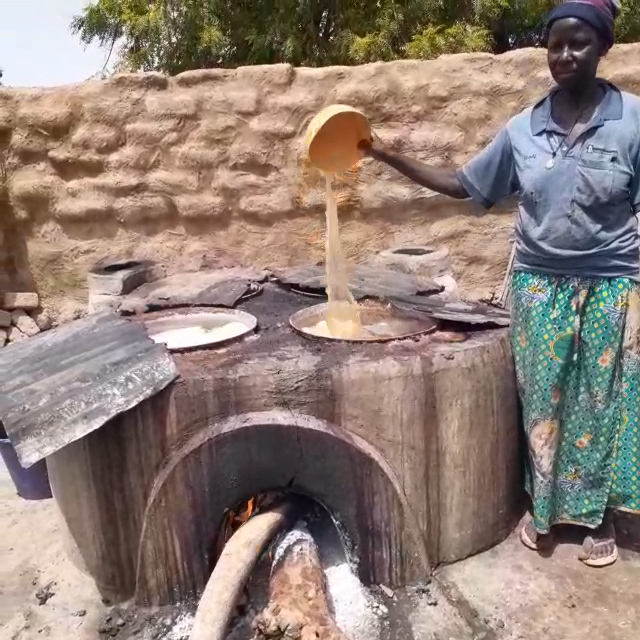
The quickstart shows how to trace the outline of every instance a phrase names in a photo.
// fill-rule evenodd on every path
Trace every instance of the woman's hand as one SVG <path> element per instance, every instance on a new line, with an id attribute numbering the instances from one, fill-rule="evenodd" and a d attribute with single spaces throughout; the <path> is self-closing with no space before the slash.
<path id="1" fill-rule="evenodd" d="M 378 159 L 380 152 L 384 150 L 384 147 L 379 139 L 373 137 L 370 139 L 365 139 L 361 140 L 358 144 L 358 149 L 364 152 L 365 156 L 372 157 Z"/>
<path id="2" fill-rule="evenodd" d="M 363 139 L 357 145 L 359 150 L 363 152 L 366 156 L 370 156 L 374 143 L 373 139 Z"/>

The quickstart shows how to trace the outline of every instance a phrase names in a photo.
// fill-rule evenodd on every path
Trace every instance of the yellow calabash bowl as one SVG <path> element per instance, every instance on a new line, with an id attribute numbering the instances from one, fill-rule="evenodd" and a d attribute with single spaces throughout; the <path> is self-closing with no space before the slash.
<path id="1" fill-rule="evenodd" d="M 358 146 L 361 141 L 372 139 L 371 127 L 366 117 L 359 111 L 351 107 L 337 104 L 325 108 L 314 117 L 308 126 L 304 141 L 308 157 L 312 165 L 326 173 L 341 173 L 354 167 L 363 157 L 364 153 Z"/>

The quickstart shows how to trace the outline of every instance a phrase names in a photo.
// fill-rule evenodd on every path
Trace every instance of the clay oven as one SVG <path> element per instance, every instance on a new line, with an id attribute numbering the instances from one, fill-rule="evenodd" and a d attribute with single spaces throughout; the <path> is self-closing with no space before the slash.
<path id="1" fill-rule="evenodd" d="M 118 602 L 134 597 L 142 604 L 170 604 L 202 592 L 211 570 L 224 511 L 264 491 L 288 491 L 312 497 L 326 508 L 344 532 L 365 583 L 400 585 L 424 579 L 435 565 L 459 560 L 496 544 L 510 532 L 520 494 L 516 396 L 507 333 L 504 329 L 474 330 L 451 342 L 450 334 L 437 333 L 417 339 L 381 344 L 320 343 L 297 335 L 287 324 L 291 314 L 309 305 L 309 300 L 267 283 L 261 296 L 249 299 L 238 307 L 258 317 L 259 329 L 254 335 L 220 349 L 173 354 L 179 377 L 172 385 L 47 458 L 54 492 L 84 564 L 105 597 Z"/>

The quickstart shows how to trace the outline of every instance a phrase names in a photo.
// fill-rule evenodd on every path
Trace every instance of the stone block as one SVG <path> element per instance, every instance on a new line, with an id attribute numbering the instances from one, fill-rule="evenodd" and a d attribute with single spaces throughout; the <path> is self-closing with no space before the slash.
<path id="1" fill-rule="evenodd" d="M 66 132 L 71 126 L 74 116 L 71 105 L 62 92 L 51 95 L 42 94 L 39 98 L 28 96 L 19 106 L 17 117 L 18 123 L 23 126 L 39 128 L 51 134 L 58 134 Z"/>
<path id="2" fill-rule="evenodd" d="M 154 147 L 147 147 L 140 145 L 127 145 L 109 156 L 107 162 L 107 167 L 111 170 L 136 170 L 147 171 L 152 169 L 160 155 L 160 150 Z"/>
<path id="3" fill-rule="evenodd" d="M 20 330 L 20 332 L 29 337 L 36 335 L 40 332 L 40 330 L 35 320 L 28 315 L 23 309 L 17 309 L 12 312 L 11 316 L 12 324 Z"/>
<path id="4" fill-rule="evenodd" d="M 180 216 L 186 218 L 217 218 L 223 215 L 228 211 L 223 198 L 205 194 L 200 195 L 182 195 L 175 198 L 175 203 Z"/>
<path id="5" fill-rule="evenodd" d="M 147 187 L 150 191 L 170 195 L 175 195 L 190 191 L 196 191 L 198 188 L 198 176 L 195 172 L 175 169 L 171 171 L 163 169 L 149 173 L 146 177 L 146 181 Z"/>
<path id="6" fill-rule="evenodd" d="M 269 194 L 247 196 L 240 199 L 239 206 L 239 214 L 254 217 L 263 220 L 286 217 L 292 214 L 295 210 L 295 199 L 293 194 L 289 188 L 282 188 Z"/>
<path id="7" fill-rule="evenodd" d="M 286 90 L 293 81 L 296 74 L 296 69 L 291 64 L 285 63 L 280 64 L 262 65 L 254 65 L 241 67 L 235 70 L 235 78 L 244 85 L 249 86 L 260 86 L 277 87 L 281 91 Z"/>
<path id="8" fill-rule="evenodd" d="M 28 338 L 28 336 L 21 332 L 16 326 L 13 325 L 7 329 L 7 335 L 6 339 L 8 343 L 12 344 L 17 343 Z"/>
<path id="9" fill-rule="evenodd" d="M 217 69 L 192 70 L 181 73 L 174 77 L 173 80 L 178 87 L 193 87 L 204 84 L 211 83 L 219 83 L 226 80 L 234 74 L 235 70 Z"/>
<path id="10" fill-rule="evenodd" d="M 226 149 L 222 148 L 211 148 L 207 146 L 202 146 L 198 144 L 188 144 L 183 146 L 178 150 L 177 157 L 177 162 L 182 166 L 196 171 L 200 169 L 210 169 L 215 168 L 220 165 L 226 156 Z"/>
<path id="11" fill-rule="evenodd" d="M 169 217 L 175 214 L 175 206 L 170 197 L 166 195 L 141 194 L 123 198 L 116 199 L 114 203 L 114 212 L 118 220 L 122 222 L 138 222 L 146 220 L 154 220 Z"/>
<path id="12" fill-rule="evenodd" d="M 198 108 L 198 100 L 195 93 L 189 92 L 180 92 L 176 91 L 172 93 L 164 92 L 148 95 L 145 102 L 148 113 L 153 117 L 158 118 L 182 118 L 194 116 L 197 112 Z"/>
<path id="13" fill-rule="evenodd" d="M 161 144 L 163 143 L 167 135 L 173 133 L 181 128 L 183 121 L 179 118 L 171 118 L 160 120 L 142 120 L 129 123 L 125 125 L 125 134 L 127 143 L 132 144 L 148 145 Z"/>
<path id="14" fill-rule="evenodd" d="M 31 292 L 12 292 L 6 293 L 2 296 L 2 308 L 11 311 L 18 309 L 31 310 L 36 310 L 39 306 L 39 297 L 37 293 Z"/>
<path id="15" fill-rule="evenodd" d="M 142 174 L 135 172 L 116 171 L 103 174 L 94 178 L 83 178 L 68 182 L 66 186 L 67 194 L 74 197 L 79 197 L 84 193 L 96 191 L 117 197 L 127 196 L 137 192 L 143 190 L 145 183 Z"/>
<path id="16" fill-rule="evenodd" d="M 270 138 L 275 138 L 281 140 L 292 138 L 298 133 L 298 128 L 290 122 L 288 122 L 280 115 L 268 112 L 258 116 L 251 121 L 250 126 L 251 130 L 255 132 L 258 136 L 264 136 Z"/>
<path id="17" fill-rule="evenodd" d="M 46 214 L 56 191 L 64 185 L 60 178 L 47 172 L 43 167 L 36 168 L 31 166 L 20 170 L 15 171 L 8 181 L 9 195 L 17 220 L 27 220 L 40 213 Z"/>
<path id="18" fill-rule="evenodd" d="M 44 136 L 34 135 L 29 134 L 28 130 L 21 130 L 19 129 L 14 131 L 11 139 L 10 148 L 11 153 L 18 157 L 21 161 L 33 163 L 46 158 L 53 142 Z"/>
<path id="19" fill-rule="evenodd" d="M 12 323 L 11 313 L 7 311 L 1 310 L 0 311 L 0 328 L 4 329 L 10 327 Z"/>
<path id="20" fill-rule="evenodd" d="M 198 127 L 189 134 L 189 141 L 205 144 L 217 145 L 222 143 L 226 143 L 233 138 L 238 128 L 238 118 L 231 113 L 222 113 L 202 121 Z"/>
<path id="21" fill-rule="evenodd" d="M 118 128 L 100 123 L 88 123 L 81 126 L 72 136 L 71 141 L 74 146 L 97 151 L 101 153 L 106 153 L 115 150 L 124 143 L 124 136 Z"/>
<path id="22" fill-rule="evenodd" d="M 80 149 L 56 148 L 48 151 L 47 156 L 56 171 L 66 179 L 76 178 L 80 175 L 85 176 L 95 176 L 104 171 L 105 162 L 104 157 L 91 150 Z"/>
<path id="23" fill-rule="evenodd" d="M 64 197 L 57 201 L 53 208 L 53 214 L 56 219 L 78 220 L 85 220 L 89 219 L 98 220 L 104 220 L 110 217 L 113 211 L 114 198 L 98 193 L 86 192 L 76 197 Z"/>
<path id="24" fill-rule="evenodd" d="M 88 280 L 89 294 L 97 300 L 96 296 L 120 296 L 129 293 L 152 279 L 153 264 L 148 262 L 123 261 L 121 262 L 105 262 L 95 267 L 88 274 Z"/>
<path id="25" fill-rule="evenodd" d="M 83 121 L 110 124 L 117 126 L 134 118 L 143 110 L 143 94 L 129 93 L 124 94 L 120 91 L 105 92 L 96 90 L 96 86 L 90 89 L 90 85 L 83 85 Z M 103 89 L 107 84 L 102 84 Z"/>
<path id="26" fill-rule="evenodd" d="M 107 82 L 111 85 L 119 89 L 144 90 L 163 90 L 169 88 L 169 77 L 159 72 L 147 72 L 145 73 L 121 73 L 112 75 Z"/>
<path id="27" fill-rule="evenodd" d="M 260 106 L 259 92 L 253 87 L 238 86 L 238 88 L 230 88 L 223 91 L 217 90 L 204 92 L 201 106 L 203 114 L 235 113 L 243 116 L 250 115 L 254 115 L 258 113 Z"/>
<path id="28" fill-rule="evenodd" d="M 99 294 L 94 294 L 90 293 L 88 300 L 88 313 L 117 312 L 122 302 L 122 296 L 115 296 Z"/>
<path id="29" fill-rule="evenodd" d="M 48 311 L 43 309 L 38 311 L 31 313 L 31 316 L 36 323 L 40 331 L 47 331 L 51 329 L 53 325 L 53 320 L 51 316 Z"/>

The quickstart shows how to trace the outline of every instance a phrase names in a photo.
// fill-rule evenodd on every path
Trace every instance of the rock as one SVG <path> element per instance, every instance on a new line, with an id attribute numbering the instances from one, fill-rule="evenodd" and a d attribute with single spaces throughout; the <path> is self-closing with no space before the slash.
<path id="1" fill-rule="evenodd" d="M 28 315 L 23 309 L 19 309 L 12 312 L 11 317 L 13 325 L 19 329 L 25 336 L 31 337 L 36 335 L 41 331 L 35 320 Z"/>
<path id="2" fill-rule="evenodd" d="M 53 587 L 55 586 L 55 582 L 50 582 L 42 588 L 36 592 L 35 597 L 37 599 L 39 606 L 43 606 L 55 595 L 55 591 L 53 591 Z"/>
<path id="3" fill-rule="evenodd" d="M 451 274 L 447 274 L 433 278 L 433 281 L 444 288 L 443 292 L 437 295 L 438 298 L 449 302 L 456 302 L 460 300 L 460 294 L 458 284 Z"/>
<path id="4" fill-rule="evenodd" d="M 112 615 L 107 615 L 102 621 L 99 625 L 97 629 L 98 634 L 105 636 L 113 637 L 117 636 L 120 630 L 116 623 L 113 619 Z"/>
<path id="5" fill-rule="evenodd" d="M 3 298 L 2 308 L 11 311 L 19 309 L 28 310 L 36 310 L 39 306 L 39 297 L 37 293 L 31 292 L 18 292 L 14 293 L 4 293 Z"/>
<path id="6" fill-rule="evenodd" d="M 8 339 L 8 330 L 3 328 L 1 329 L 0 330 L 0 347 L 2 347 L 7 343 Z"/>
<path id="7" fill-rule="evenodd" d="M 7 331 L 7 342 L 11 344 L 16 343 L 28 338 L 28 336 L 21 332 L 19 328 L 12 325 Z"/>
<path id="8" fill-rule="evenodd" d="M 382 592 L 385 596 L 391 600 L 395 600 L 396 598 L 394 591 L 382 583 L 379 587 Z"/>
<path id="9" fill-rule="evenodd" d="M 485 303 L 489 304 L 493 302 L 496 297 L 495 290 L 490 288 L 480 288 L 471 292 L 465 296 L 465 301 L 473 303 Z"/>
<path id="10" fill-rule="evenodd" d="M 31 316 L 40 330 L 41 331 L 47 331 L 51 329 L 53 325 L 53 321 L 48 311 L 42 309 L 31 314 Z"/>
<path id="11" fill-rule="evenodd" d="M 0 328 L 6 328 L 10 327 L 12 323 L 11 320 L 11 313 L 7 311 L 1 310 L 0 311 Z"/>

